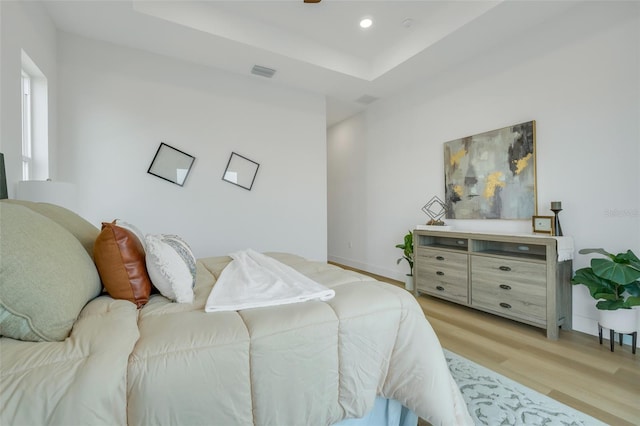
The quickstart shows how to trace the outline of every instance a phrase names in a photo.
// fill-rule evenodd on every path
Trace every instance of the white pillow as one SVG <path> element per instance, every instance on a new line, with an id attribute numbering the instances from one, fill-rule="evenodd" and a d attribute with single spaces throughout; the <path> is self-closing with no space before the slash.
<path id="1" fill-rule="evenodd" d="M 192 303 L 194 298 L 193 288 L 195 284 L 196 266 L 196 260 L 188 244 L 177 235 L 150 234 L 145 236 L 146 248 L 146 265 L 149 276 L 153 284 L 160 292 L 164 296 L 173 301 L 180 303 Z"/>
<path id="2" fill-rule="evenodd" d="M 143 233 L 140 229 L 133 225 L 127 222 L 123 221 L 119 219 L 116 219 L 115 224 L 120 227 L 128 230 L 132 232 L 139 240 L 145 251 L 146 251 L 146 245 L 145 238 Z"/>

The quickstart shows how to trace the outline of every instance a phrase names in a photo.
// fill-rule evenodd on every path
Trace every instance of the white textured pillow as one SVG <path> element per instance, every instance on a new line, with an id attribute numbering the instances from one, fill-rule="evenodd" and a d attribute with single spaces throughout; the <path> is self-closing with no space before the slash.
<path id="1" fill-rule="evenodd" d="M 132 232 L 139 240 L 144 249 L 146 250 L 146 244 L 144 235 L 142 231 L 134 225 L 116 218 L 115 225 L 128 230 Z"/>
<path id="2" fill-rule="evenodd" d="M 164 296 L 173 301 L 180 303 L 192 303 L 194 298 L 193 288 L 195 284 L 196 260 L 188 244 L 177 235 L 150 234 L 145 236 L 146 248 L 146 265 L 149 276 L 153 284 L 160 292 Z"/>

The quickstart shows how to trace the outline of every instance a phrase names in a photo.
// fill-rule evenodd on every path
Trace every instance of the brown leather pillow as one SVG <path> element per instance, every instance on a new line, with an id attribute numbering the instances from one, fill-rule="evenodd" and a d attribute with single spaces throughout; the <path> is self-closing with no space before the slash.
<path id="1" fill-rule="evenodd" d="M 137 237 L 131 231 L 115 225 L 115 223 L 102 223 L 102 229 L 95 242 L 93 252 L 94 260 L 103 284 L 109 295 L 115 299 L 121 299 L 128 300 L 134 303 L 140 308 L 148 301 L 152 286 L 146 269 L 144 248 Z"/>

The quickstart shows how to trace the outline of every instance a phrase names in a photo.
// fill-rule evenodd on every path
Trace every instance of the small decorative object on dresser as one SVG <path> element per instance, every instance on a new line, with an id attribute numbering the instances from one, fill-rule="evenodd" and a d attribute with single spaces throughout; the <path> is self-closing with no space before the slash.
<path id="1" fill-rule="evenodd" d="M 554 228 L 554 218 L 551 216 L 541 216 L 534 215 L 532 218 L 532 225 L 534 233 L 540 233 L 552 235 L 555 235 Z"/>
<path id="2" fill-rule="evenodd" d="M 405 288 L 410 291 L 414 291 L 414 284 L 413 273 L 414 261 L 413 238 L 413 233 L 409 231 L 404 237 L 404 242 L 401 244 L 397 244 L 395 247 L 403 250 L 403 257 L 397 259 L 397 264 L 400 264 L 401 260 L 406 260 L 408 262 L 410 269 L 410 273 L 406 274 L 405 283 Z"/>
<path id="3" fill-rule="evenodd" d="M 554 230 L 553 235 L 557 236 L 561 236 L 563 235 L 559 220 L 558 213 L 563 210 L 562 209 L 561 202 L 559 201 L 552 201 L 551 203 L 550 210 L 554 212 Z"/>
<path id="4" fill-rule="evenodd" d="M 598 253 L 607 258 L 592 258 L 589 267 L 581 268 L 576 271 L 571 281 L 574 285 L 579 284 L 585 285 L 594 299 L 598 301 L 595 306 L 599 311 L 599 320 L 598 324 L 600 343 L 602 345 L 602 327 L 610 330 L 610 349 L 614 351 L 614 341 L 615 333 L 620 334 L 620 341 L 622 345 L 622 334 L 632 334 L 632 350 L 635 354 L 637 339 L 637 310 L 633 308 L 640 305 L 640 259 L 630 250 L 615 255 L 600 248 L 580 249 L 579 254 L 587 254 Z"/>
<path id="5" fill-rule="evenodd" d="M 415 248 L 415 285 L 417 294 L 423 293 L 545 329 L 548 339 L 558 339 L 559 328 L 572 329 L 571 277 L 573 249 L 573 240 L 569 237 L 559 237 L 536 235 L 513 235 L 450 231 L 416 230 L 414 234 Z"/>
<path id="6" fill-rule="evenodd" d="M 417 225 L 415 229 L 422 229 L 447 230 L 451 229 L 451 226 L 447 226 L 444 221 L 440 220 L 447 214 L 448 209 L 445 203 L 437 196 L 434 196 L 420 209 L 431 218 L 425 225 Z"/>

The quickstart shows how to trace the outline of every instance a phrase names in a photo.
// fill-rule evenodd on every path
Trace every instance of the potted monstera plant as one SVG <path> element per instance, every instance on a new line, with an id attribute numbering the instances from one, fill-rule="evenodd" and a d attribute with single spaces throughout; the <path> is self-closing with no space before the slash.
<path id="1" fill-rule="evenodd" d="M 613 254 L 599 248 L 580 249 L 579 254 L 589 254 L 596 253 L 605 257 L 591 259 L 590 267 L 581 268 L 576 271 L 572 279 L 572 283 L 585 285 L 593 298 L 597 300 L 596 306 L 600 314 L 599 322 L 601 326 L 622 333 L 630 333 L 637 330 L 637 310 L 632 308 L 640 305 L 640 260 L 630 249 L 623 253 Z"/>
<path id="2" fill-rule="evenodd" d="M 406 260 L 409 264 L 410 270 L 409 274 L 406 274 L 405 283 L 405 288 L 410 291 L 413 291 L 414 287 L 413 276 L 413 267 L 414 263 L 413 256 L 413 233 L 410 230 L 404 237 L 404 242 L 401 244 L 397 244 L 395 247 L 403 250 L 403 256 L 396 261 L 398 265 L 402 260 Z"/>

